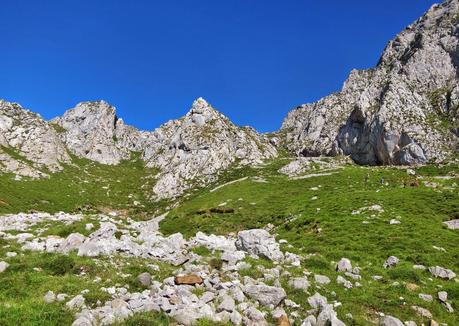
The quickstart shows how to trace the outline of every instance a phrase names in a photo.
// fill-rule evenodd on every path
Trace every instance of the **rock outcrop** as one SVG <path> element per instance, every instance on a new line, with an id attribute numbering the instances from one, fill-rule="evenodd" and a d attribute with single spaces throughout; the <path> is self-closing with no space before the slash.
<path id="1" fill-rule="evenodd" d="M 71 161 L 68 151 L 78 157 L 88 159 L 102 164 L 115 165 L 130 158 L 133 152 L 139 152 L 147 167 L 158 168 L 157 182 L 153 190 L 155 198 L 160 199 L 177 197 L 192 186 L 203 186 L 216 179 L 217 174 L 235 164 L 244 165 L 259 165 L 263 160 L 277 155 L 276 149 L 269 139 L 249 127 L 237 127 L 230 120 L 210 106 L 204 99 L 200 98 L 194 102 L 190 111 L 182 118 L 168 122 L 152 132 L 142 131 L 127 125 L 117 117 L 115 108 L 104 101 L 83 102 L 48 123 L 32 112 L 22 109 L 19 105 L 0 101 L 0 172 L 13 172 L 22 176 L 39 177 L 45 174 L 39 169 L 44 168 L 51 172 L 61 169 L 63 164 Z"/>
<path id="2" fill-rule="evenodd" d="M 38 177 L 45 176 L 49 172 L 55 172 L 62 169 L 64 163 L 70 162 L 70 158 L 63 143 L 61 142 L 55 129 L 51 126 L 38 115 L 23 108 L 18 104 L 0 100 L 0 171 L 14 173 L 19 176 Z"/>
<path id="3" fill-rule="evenodd" d="M 209 105 L 204 99 L 200 98 L 194 102 L 190 111 L 183 117 L 177 120 L 170 121 L 160 127 L 153 132 L 152 140 L 147 144 L 143 157 L 148 166 L 158 168 L 162 171 L 159 176 L 154 191 L 158 198 L 170 198 L 181 194 L 193 185 L 203 185 L 214 180 L 218 172 L 225 170 L 235 163 L 242 165 L 259 164 L 265 159 L 277 156 L 277 151 L 267 138 L 257 133 L 254 129 L 247 127 L 237 127 L 229 119 Z"/>
<path id="4" fill-rule="evenodd" d="M 74 155 L 86 158 L 104 164 L 114 165 L 120 163 L 121 160 L 129 159 L 133 151 L 142 151 L 148 138 L 148 133 L 140 131 L 133 127 L 127 125 L 120 119 L 116 115 L 116 109 L 104 101 L 97 101 L 93 102 L 85 102 L 79 103 L 76 107 L 65 112 L 63 116 L 54 119 L 50 122 L 58 125 L 61 131 L 60 136 L 68 148 Z"/>
<path id="5" fill-rule="evenodd" d="M 315 103 L 303 105 L 290 112 L 282 125 L 282 129 L 286 134 L 288 147 L 300 156 L 339 155 L 349 155 L 357 162 L 363 164 L 413 164 L 444 160 L 453 152 L 458 151 L 459 117 L 459 0 L 449 0 L 440 5 L 435 5 L 421 18 L 407 28 L 388 44 L 377 66 L 372 69 L 361 71 L 352 71 L 341 92 L 330 95 Z"/>

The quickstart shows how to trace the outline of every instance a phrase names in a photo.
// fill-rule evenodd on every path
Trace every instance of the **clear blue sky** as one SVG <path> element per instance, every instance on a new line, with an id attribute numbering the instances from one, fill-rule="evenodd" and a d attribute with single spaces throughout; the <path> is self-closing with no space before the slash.
<path id="1" fill-rule="evenodd" d="M 186 113 L 194 99 L 201 96 L 239 125 L 251 125 L 261 131 L 277 130 L 288 111 L 299 104 L 314 101 L 339 89 L 352 68 L 368 68 L 374 66 L 387 42 L 426 11 L 436 1 L 432 0 L 330 0 L 326 1 L 294 0 L 167 0 L 162 1 L 70 0 L 2 0 L 0 12 L 0 98 L 17 102 L 49 119 L 64 112 L 80 101 L 104 99 L 117 107 L 118 115 L 128 123 L 149 131 L 170 119 L 176 118 Z"/>

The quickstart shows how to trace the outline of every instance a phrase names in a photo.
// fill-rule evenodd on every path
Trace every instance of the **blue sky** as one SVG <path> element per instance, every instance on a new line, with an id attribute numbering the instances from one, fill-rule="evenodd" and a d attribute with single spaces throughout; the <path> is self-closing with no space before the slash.
<path id="1" fill-rule="evenodd" d="M 0 98 L 17 102 L 48 119 L 61 114 L 81 101 L 103 99 L 117 107 L 118 115 L 128 123 L 149 131 L 168 120 L 177 118 L 187 112 L 193 100 L 201 96 L 239 125 L 251 125 L 261 131 L 276 131 L 288 111 L 299 104 L 311 102 L 340 89 L 351 69 L 374 67 L 387 42 L 426 11 L 436 0 L 386 0 L 382 1 L 350 0 L 311 1 L 307 0 L 181 0 L 156 1 L 78 0 L 36 0 L 32 1 L 2 0 L 0 11 Z"/>

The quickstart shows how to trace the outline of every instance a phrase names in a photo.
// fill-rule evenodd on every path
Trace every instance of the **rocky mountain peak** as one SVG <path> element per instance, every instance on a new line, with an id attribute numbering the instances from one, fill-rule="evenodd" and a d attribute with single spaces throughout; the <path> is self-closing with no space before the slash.
<path id="1" fill-rule="evenodd" d="M 184 118 L 191 121 L 191 123 L 200 127 L 203 126 L 210 121 L 217 119 L 221 119 L 228 120 L 225 116 L 212 107 L 206 100 L 200 97 L 194 101 L 191 108 Z"/>
<path id="2" fill-rule="evenodd" d="M 37 114 L 23 108 L 18 104 L 0 100 L 0 170 L 14 173 L 21 176 L 36 177 L 40 177 L 45 175 L 49 172 L 54 172 L 63 168 L 63 163 L 70 163 L 70 158 L 67 153 L 64 145 L 60 140 L 55 129 L 53 128 Z"/>
<path id="3" fill-rule="evenodd" d="M 116 115 L 116 109 L 108 103 L 104 101 L 94 101 L 90 102 L 80 102 L 76 107 L 65 112 L 63 116 L 52 120 L 52 123 L 59 125 L 62 129 L 60 136 L 71 152 L 80 157 L 84 157 L 105 164 L 118 164 L 121 160 L 130 158 L 131 151 L 140 150 L 142 134 L 137 129 L 125 125 Z"/>
<path id="4" fill-rule="evenodd" d="M 341 92 L 330 95 L 315 103 L 303 105 L 290 112 L 283 124 L 282 129 L 286 131 L 288 147 L 300 155 L 306 156 L 329 155 L 349 155 L 357 162 L 363 164 L 418 164 L 430 161 L 443 161 L 458 149 L 459 111 L 459 0 L 450 0 L 438 5 L 434 5 L 425 15 L 409 26 L 388 44 L 377 66 L 372 69 L 360 71 L 352 71 Z"/>
<path id="5" fill-rule="evenodd" d="M 202 98 L 198 98 L 194 102 L 190 111 L 183 117 L 177 120 L 170 121 L 153 132 L 155 141 L 151 141 L 147 144 L 143 157 L 147 162 L 148 166 L 160 168 L 161 172 L 154 190 L 159 198 L 167 198 L 179 195 L 191 187 L 192 183 L 197 181 L 203 185 L 215 179 L 216 174 L 234 164 L 259 164 L 264 159 L 276 156 L 278 151 L 270 144 L 269 140 L 252 129 L 239 127 L 235 125 L 226 117 L 215 109 Z"/>

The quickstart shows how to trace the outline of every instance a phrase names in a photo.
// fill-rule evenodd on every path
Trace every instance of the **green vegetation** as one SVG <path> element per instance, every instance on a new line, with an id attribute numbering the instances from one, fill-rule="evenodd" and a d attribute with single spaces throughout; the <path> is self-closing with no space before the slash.
<path id="1" fill-rule="evenodd" d="M 30 161 L 26 158 L 18 153 L 12 148 L 4 146 L 0 146 L 0 151 L 2 151 L 7 154 L 11 157 L 16 160 L 24 163 L 30 166 L 34 165 L 32 164 L 34 163 Z"/>
<path id="2" fill-rule="evenodd" d="M 60 125 L 56 123 L 50 123 L 50 124 L 53 128 L 58 134 L 65 133 L 66 131 L 66 129 Z"/>
<path id="3" fill-rule="evenodd" d="M 234 168 L 221 174 L 218 181 L 206 188 L 193 190 L 177 205 L 161 223 L 161 231 L 166 234 L 180 232 L 189 238 L 199 231 L 207 233 L 224 234 L 250 228 L 260 228 L 273 224 L 272 233 L 288 241 L 281 249 L 305 256 L 300 267 L 288 269 L 292 276 L 300 276 L 305 271 L 328 276 L 332 281 L 318 292 L 343 304 L 337 310 L 340 318 L 348 325 L 370 325 L 377 320 L 377 311 L 392 315 L 402 319 L 428 323 L 413 312 L 410 305 L 418 305 L 430 310 L 437 321 L 453 325 L 459 324 L 459 315 L 448 313 L 437 300 L 426 302 L 418 298 L 419 292 L 435 296 L 439 290 L 447 291 L 453 307 L 459 310 L 459 283 L 435 279 L 426 271 L 412 269 L 413 264 L 438 265 L 459 272 L 458 231 L 448 230 L 441 222 L 459 218 L 458 165 L 426 166 L 415 169 L 418 177 L 408 175 L 405 169 L 382 167 L 370 168 L 348 165 L 330 171 L 331 175 L 293 180 L 277 172 L 279 168 L 289 163 L 290 159 L 282 157 L 257 168 Z M 158 280 L 170 276 L 176 268 L 155 262 L 161 269 L 156 273 L 146 266 L 153 261 L 116 256 L 96 258 L 78 257 L 74 252 L 68 256 L 49 253 L 22 252 L 16 242 L 0 239 L 0 257 L 5 257 L 7 251 L 16 251 L 20 255 L 8 259 L 10 266 L 0 277 L 0 325 L 70 325 L 74 316 L 60 303 L 48 305 L 43 302 L 43 296 L 48 290 L 73 296 L 88 288 L 86 299 L 91 306 L 110 297 L 99 288 L 116 284 L 127 284 L 131 292 L 144 290 L 135 277 L 143 272 L 149 272 Z M 78 163 L 44 180 L 12 181 L 11 175 L 0 175 L 0 213 L 8 213 L 32 210 L 54 212 L 62 210 L 89 212 L 116 210 L 136 219 L 148 219 L 165 208 L 166 202 L 153 203 L 149 198 L 156 170 L 146 169 L 138 157 L 117 166 L 103 166 L 84 160 L 73 160 Z M 334 263 L 345 256 L 362 269 L 362 286 L 347 290 L 336 282 Z M 73 232 L 89 235 L 84 225 L 92 222 L 97 229 L 99 222 L 89 215 L 81 221 L 70 224 L 45 222 L 33 227 L 33 231 L 45 229 L 43 235 L 58 235 L 64 237 Z M 164 314 L 144 313 L 135 315 L 119 325 L 168 325 L 173 321 Z M 247 257 L 245 261 L 254 267 L 240 272 L 241 276 L 262 277 L 264 273 L 255 267 L 261 265 L 269 269 L 275 266 L 271 261 Z M 216 270 L 221 268 L 220 252 L 212 252 L 203 246 L 192 249 Z M 281 278 L 281 282 L 291 299 L 308 309 L 307 293 L 289 288 L 287 278 Z M 382 266 L 389 255 L 396 255 L 402 261 L 396 267 L 386 270 Z M 363 210 L 358 214 L 352 212 L 377 204 L 385 211 Z M 210 191 L 221 184 L 247 177 L 247 179 Z M 406 287 L 409 282 L 420 288 L 413 292 Z M 402 224 L 390 225 L 390 219 L 398 219 Z M 383 281 L 372 280 L 373 275 L 382 275 Z M 345 317 L 348 312 L 354 316 L 353 322 Z M 313 165 L 315 174 L 320 170 L 320 165 Z M 197 325 L 213 325 L 207 321 L 202 321 Z M 437 250 L 432 246 L 444 248 L 445 252 Z M 93 282 L 97 276 L 101 279 L 100 283 Z M 195 295 L 201 295 L 200 290 L 195 290 Z"/>
<path id="4" fill-rule="evenodd" d="M 199 230 L 207 233 L 224 234 L 250 228 L 260 228 L 272 223 L 279 239 L 286 239 L 292 247 L 283 246 L 284 250 L 308 256 L 298 273 L 306 269 L 315 273 L 329 276 L 332 282 L 324 293 L 327 297 L 334 290 L 337 300 L 344 304 L 338 311 L 343 321 L 353 324 L 343 316 L 347 313 L 352 313 L 355 325 L 371 325 L 377 311 L 394 315 L 403 320 L 422 320 L 410 309 L 411 304 L 428 308 L 439 321 L 454 325 L 459 323 L 458 315 L 448 313 L 438 301 L 428 303 L 419 299 L 418 293 L 427 293 L 435 297 L 440 289 L 447 291 L 454 307 L 459 309 L 459 284 L 453 281 L 431 280 L 430 273 L 413 269 L 412 264 L 437 265 L 459 272 L 458 231 L 448 230 L 441 222 L 459 218 L 458 166 L 451 165 L 437 166 L 431 165 L 415 169 L 421 180 L 407 174 L 405 169 L 382 167 L 369 168 L 349 165 L 332 175 L 293 180 L 276 172 L 279 167 L 288 164 L 287 160 L 279 159 L 260 169 L 246 168 L 232 170 L 223 175 L 218 184 L 248 176 L 261 176 L 269 183 L 256 182 L 250 178 L 210 192 L 211 187 L 197 191 L 191 198 L 175 209 L 161 223 L 161 230 L 168 234 L 180 231 L 190 238 Z M 343 257 L 351 259 L 354 264 L 362 268 L 362 287 L 346 290 L 335 282 L 337 276 L 332 263 Z M 294 301 L 307 307 L 307 295 L 300 291 L 288 289 Z M 397 256 L 402 262 L 394 268 L 387 270 L 381 267 L 390 254 Z M 376 204 L 383 206 L 384 212 L 363 211 L 359 214 L 352 214 L 354 210 Z M 261 272 L 254 268 L 241 271 L 241 276 L 262 277 Z M 235 209 L 233 213 L 224 213 L 211 210 L 226 202 L 223 207 Z M 416 293 L 406 289 L 406 283 L 416 283 L 420 288 Z M 249 262 L 254 266 L 265 263 L 269 269 L 270 262 L 259 260 Z M 389 225 L 390 219 L 400 219 L 401 225 Z M 384 277 L 383 281 L 372 281 L 372 275 L 380 275 Z M 447 252 L 437 251 L 432 246 L 443 247 Z M 451 178 L 438 178 L 447 175 Z"/>
<path id="5" fill-rule="evenodd" d="M 154 272 L 146 266 L 152 261 L 138 258 L 124 258 L 119 256 L 94 258 L 80 257 L 73 253 L 68 256 L 54 253 L 26 252 L 22 254 L 18 244 L 0 238 L 0 257 L 4 257 L 7 251 L 18 251 L 18 256 L 7 259 L 11 266 L 1 275 L 0 290 L 0 325 L 70 325 L 74 319 L 73 313 L 66 308 L 64 303 L 45 304 L 42 297 L 50 290 L 57 294 L 66 292 L 70 297 L 76 295 L 86 288 L 90 291 L 84 295 L 87 305 L 94 307 L 98 301 L 104 302 L 112 298 L 109 294 L 100 290 L 102 286 L 108 287 L 118 284 L 128 284 L 130 291 L 143 290 L 135 277 L 142 272 L 149 272 L 156 280 L 161 280 L 170 275 L 173 270 L 172 266 L 162 263 L 156 263 L 160 268 L 160 272 Z M 102 280 L 99 282 L 93 282 L 98 276 Z"/>
<path id="6" fill-rule="evenodd" d="M 154 177 L 158 170 L 146 168 L 143 161 L 139 159 L 138 155 L 134 155 L 131 160 L 125 161 L 116 166 L 103 165 L 84 159 L 72 158 L 73 165 L 67 165 L 62 172 L 51 174 L 49 178 L 39 179 L 33 179 L 25 178 L 21 181 L 15 181 L 11 174 L 0 175 L 0 214 L 7 213 L 27 212 L 31 210 L 44 211 L 52 213 L 60 211 L 71 212 L 81 211 L 88 212 L 104 211 L 109 209 L 129 212 L 131 217 L 142 218 L 142 214 L 146 212 L 150 213 L 162 207 L 163 203 L 154 203 L 150 198 L 155 181 Z"/>

